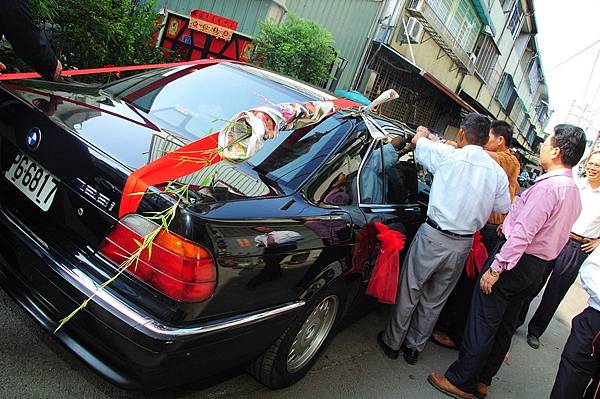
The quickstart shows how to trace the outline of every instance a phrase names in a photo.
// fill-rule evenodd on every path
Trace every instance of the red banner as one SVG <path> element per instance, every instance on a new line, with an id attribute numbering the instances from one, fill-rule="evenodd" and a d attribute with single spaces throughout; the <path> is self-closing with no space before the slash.
<path id="1" fill-rule="evenodd" d="M 190 13 L 189 28 L 215 37 L 227 41 L 231 40 L 239 22 L 218 15 L 199 10 L 195 10 Z"/>

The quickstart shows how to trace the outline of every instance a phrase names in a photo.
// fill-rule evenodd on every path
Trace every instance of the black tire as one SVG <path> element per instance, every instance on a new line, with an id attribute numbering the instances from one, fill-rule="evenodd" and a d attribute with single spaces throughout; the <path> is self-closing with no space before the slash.
<path id="1" fill-rule="evenodd" d="M 338 283 L 315 295 L 294 321 L 276 341 L 260 356 L 248 366 L 247 371 L 260 382 L 271 389 L 279 389 L 292 385 L 304 377 L 332 338 L 338 325 L 345 308 L 346 295 L 345 284 Z M 333 324 L 326 337 L 315 352 L 302 367 L 292 372 L 288 371 L 288 356 L 292 346 L 301 328 L 318 306 L 325 300 L 333 296 L 338 299 L 337 310 Z"/>

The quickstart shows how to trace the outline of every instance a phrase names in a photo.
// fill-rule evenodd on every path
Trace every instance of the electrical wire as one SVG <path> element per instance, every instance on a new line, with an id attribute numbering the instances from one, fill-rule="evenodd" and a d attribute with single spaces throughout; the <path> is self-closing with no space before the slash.
<path id="1" fill-rule="evenodd" d="M 599 43 L 600 43 L 600 39 L 589 45 L 585 48 L 556 65 L 546 71 L 546 74 L 570 61 L 577 56 L 586 51 L 595 45 Z"/>
<path id="2" fill-rule="evenodd" d="M 586 86 L 583 97 L 584 104 L 587 97 L 588 90 L 592 79 L 598 59 L 600 56 L 600 50 L 599 50 L 596 57 L 591 70 L 590 75 L 586 84 Z"/>
<path id="3" fill-rule="evenodd" d="M 589 103 L 593 105 L 594 104 L 598 94 L 600 91 L 600 85 L 599 85 L 593 97 L 591 102 Z"/>

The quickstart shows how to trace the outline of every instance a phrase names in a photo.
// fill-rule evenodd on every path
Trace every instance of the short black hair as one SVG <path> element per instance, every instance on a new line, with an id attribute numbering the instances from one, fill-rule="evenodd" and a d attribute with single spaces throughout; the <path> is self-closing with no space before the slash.
<path id="1" fill-rule="evenodd" d="M 495 120 L 491 122 L 490 129 L 493 135 L 497 137 L 501 136 L 504 137 L 507 148 L 512 146 L 513 129 L 508 122 L 501 120 Z"/>
<path id="2" fill-rule="evenodd" d="M 585 133 L 582 128 L 568 124 L 560 124 L 554 127 L 554 134 L 551 138 L 552 146 L 560 148 L 561 160 L 563 164 L 573 167 L 579 162 L 583 155 L 585 150 L 587 141 Z"/>
<path id="3" fill-rule="evenodd" d="M 482 146 L 486 144 L 489 139 L 490 120 L 487 117 L 481 114 L 473 112 L 466 115 L 460 124 L 460 128 L 464 130 L 467 140 L 470 144 Z"/>

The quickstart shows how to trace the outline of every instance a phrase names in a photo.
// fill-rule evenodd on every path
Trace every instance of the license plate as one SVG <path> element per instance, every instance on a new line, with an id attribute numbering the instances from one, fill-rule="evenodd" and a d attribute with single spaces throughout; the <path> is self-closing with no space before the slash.
<path id="1" fill-rule="evenodd" d="M 58 179 L 24 154 L 17 154 L 9 170 L 5 172 L 5 177 L 33 202 L 44 211 L 48 210 L 52 203 L 57 190 Z"/>

